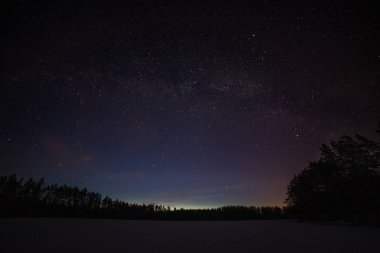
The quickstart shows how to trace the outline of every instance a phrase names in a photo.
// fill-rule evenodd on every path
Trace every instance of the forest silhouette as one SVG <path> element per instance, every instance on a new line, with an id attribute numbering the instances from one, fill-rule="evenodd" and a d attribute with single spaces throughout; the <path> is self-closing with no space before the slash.
<path id="1" fill-rule="evenodd" d="M 104 197 L 99 193 L 65 185 L 46 185 L 43 178 L 38 180 L 18 178 L 15 174 L 0 177 L 0 217 L 76 217 L 99 218 L 136 219 L 187 220 L 234 220 L 257 219 L 277 219 L 292 218 L 309 221 L 343 221 L 352 223 L 380 225 L 380 142 L 371 140 L 360 135 L 355 135 L 354 137 L 344 136 L 337 141 L 331 141 L 330 145 L 322 144 L 320 160 L 309 162 L 308 167 L 295 175 L 288 185 L 287 197 L 285 207 L 271 206 L 225 206 L 217 208 L 203 209 L 177 209 L 155 204 L 141 204 L 129 203 L 121 200 Z M 380 123 L 379 128 L 376 132 L 380 135 Z"/>
<path id="2" fill-rule="evenodd" d="M 183 220 L 227 220 L 244 219 L 275 219 L 284 217 L 284 211 L 281 207 L 227 206 L 218 208 L 204 209 L 177 209 L 155 204 L 138 204 L 130 203 L 116 199 L 115 200 L 107 196 L 103 198 L 100 193 L 93 192 L 76 187 L 52 185 L 45 185 L 43 178 L 37 181 L 31 178 L 27 180 L 17 178 L 16 175 L 0 177 L 0 216 L 7 217 L 31 217 L 35 216 L 58 217 L 77 217 L 100 218 L 135 219 L 160 219 Z"/>

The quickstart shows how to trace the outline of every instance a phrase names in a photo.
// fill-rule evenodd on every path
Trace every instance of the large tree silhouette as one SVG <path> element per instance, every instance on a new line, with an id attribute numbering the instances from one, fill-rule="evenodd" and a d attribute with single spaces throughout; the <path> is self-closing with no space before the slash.
<path id="1" fill-rule="evenodd" d="M 321 151 L 321 156 L 319 160 L 310 162 L 308 167 L 302 171 L 293 178 L 288 186 L 287 198 L 286 203 L 295 216 L 302 219 L 317 220 L 345 220 L 355 222 L 360 222 L 380 224 L 380 143 L 375 141 L 370 140 L 360 135 L 355 135 L 354 137 L 344 136 L 339 141 L 331 141 L 330 146 L 323 144 L 320 149 Z M 380 133 L 380 127 L 376 132 Z"/>

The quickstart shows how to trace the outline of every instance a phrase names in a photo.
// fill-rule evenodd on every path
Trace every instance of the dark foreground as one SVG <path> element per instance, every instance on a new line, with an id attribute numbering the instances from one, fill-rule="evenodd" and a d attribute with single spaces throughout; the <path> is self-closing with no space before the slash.
<path id="1" fill-rule="evenodd" d="M 166 253 L 175 252 L 272 252 L 362 252 L 380 252 L 380 229 L 363 227 L 349 227 L 295 223 L 291 221 L 197 221 L 182 222 L 178 221 L 137 221 L 117 220 L 45 218 L 10 218 L 8 219 L 0 219 L 0 252 L 92 252 L 162 252 Z"/>

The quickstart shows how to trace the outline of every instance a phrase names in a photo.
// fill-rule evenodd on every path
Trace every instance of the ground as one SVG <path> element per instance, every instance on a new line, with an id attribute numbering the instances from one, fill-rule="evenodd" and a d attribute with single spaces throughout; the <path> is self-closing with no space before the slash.
<path id="1" fill-rule="evenodd" d="M 361 252 L 380 252 L 380 229 L 367 227 L 354 227 L 297 223 L 289 220 L 273 221 L 193 221 L 189 222 L 173 221 L 143 221 L 53 218 L 11 218 L 7 219 L 0 219 L 0 252 L 6 253 L 11 252 L 92 252 L 162 252 L 166 253 L 175 252 L 230 252 L 305 252 L 309 253 L 316 252 Z"/>

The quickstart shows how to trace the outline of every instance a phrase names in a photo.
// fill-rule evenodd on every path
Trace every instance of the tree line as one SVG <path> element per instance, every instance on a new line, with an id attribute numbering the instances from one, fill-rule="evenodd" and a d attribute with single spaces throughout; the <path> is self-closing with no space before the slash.
<path id="1" fill-rule="evenodd" d="M 295 218 L 308 221 L 341 221 L 353 223 L 380 225 L 380 140 L 374 141 L 360 135 L 344 136 L 337 141 L 331 141 L 329 145 L 324 144 L 320 147 L 321 155 L 318 160 L 309 162 L 308 167 L 295 175 L 288 185 L 287 197 L 285 207 L 226 206 L 208 209 L 177 209 L 154 204 L 137 204 L 113 199 L 107 196 L 103 198 L 100 193 L 90 191 L 76 187 L 52 185 L 46 185 L 43 178 L 39 180 L 18 178 L 14 175 L 0 177 L 0 217 L 23 216 L 107 218 L 131 219 L 199 220 L 227 220 Z M 380 126 L 376 132 L 380 135 Z"/>
<path id="2" fill-rule="evenodd" d="M 65 185 L 59 186 L 56 184 L 50 185 L 46 185 L 43 178 L 38 180 L 31 178 L 25 180 L 14 175 L 0 177 L 0 217 L 74 217 L 97 218 L 138 219 L 190 220 L 231 220 L 254 219 L 274 219 L 285 218 L 285 209 L 278 207 L 266 206 L 262 207 L 248 206 L 225 206 L 217 208 L 203 209 L 177 209 L 155 204 L 140 204 L 130 203 L 120 200 L 111 198 L 107 196 L 103 198 L 100 193 L 89 191 L 86 188 L 82 189 Z"/>

